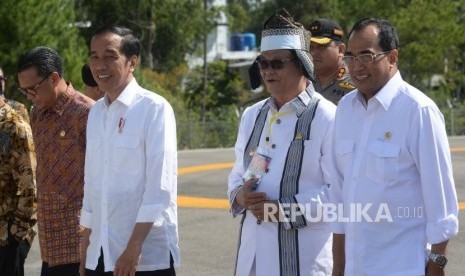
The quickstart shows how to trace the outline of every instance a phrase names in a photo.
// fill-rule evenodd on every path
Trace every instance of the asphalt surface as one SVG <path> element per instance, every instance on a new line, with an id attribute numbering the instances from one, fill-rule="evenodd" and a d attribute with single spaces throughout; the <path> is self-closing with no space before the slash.
<path id="1" fill-rule="evenodd" d="M 179 229 L 181 253 L 181 267 L 177 271 L 177 276 L 220 276 L 233 274 L 239 223 L 239 219 L 233 219 L 228 210 L 221 206 L 205 208 L 180 206 L 178 210 L 179 216 Z M 230 168 L 216 169 L 195 169 L 180 174 L 178 181 L 178 195 L 217 199 L 226 199 L 227 179 Z M 234 161 L 233 149 L 215 149 L 213 150 L 203 150 L 183 151 L 179 152 L 179 167 L 183 168 L 202 165 L 221 163 L 229 163 Z M 454 175 L 459 202 L 465 202 L 465 137 L 450 137 L 450 145 L 453 150 L 452 155 L 454 170 Z M 465 236 L 462 232 L 450 241 L 448 249 L 449 262 L 446 268 L 446 275 L 457 276 L 465 275 Z M 25 272 L 28 276 L 40 275 L 41 260 L 38 245 L 38 239 L 36 239 L 26 261 Z M 460 229 L 465 229 L 465 215 L 463 209 L 459 215 Z"/>

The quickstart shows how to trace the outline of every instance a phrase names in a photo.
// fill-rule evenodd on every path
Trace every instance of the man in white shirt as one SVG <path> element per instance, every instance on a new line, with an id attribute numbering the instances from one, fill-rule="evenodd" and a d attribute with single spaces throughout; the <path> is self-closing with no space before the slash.
<path id="1" fill-rule="evenodd" d="M 327 184 L 330 183 L 331 150 L 332 124 L 336 106 L 315 91 L 311 82 L 313 78 L 313 66 L 309 52 L 310 34 L 283 9 L 266 21 L 261 41 L 261 53 L 250 70 L 251 83 L 254 89 L 263 82 L 271 97 L 255 104 L 245 110 L 241 120 L 235 149 L 236 161 L 228 180 L 228 195 L 233 216 L 242 215 L 241 225 L 235 275 L 239 276 L 258 275 L 276 276 L 309 275 L 331 275 L 332 267 L 332 257 L 331 250 L 332 242 L 329 224 L 318 218 L 316 212 L 326 201 Z M 256 167 L 252 179 L 246 176 L 250 164 L 266 164 L 262 167 Z M 259 156 L 268 156 L 262 160 Z"/>
<path id="2" fill-rule="evenodd" d="M 339 102 L 334 125 L 334 150 L 338 165 L 337 180 L 332 186 L 336 203 L 342 203 L 344 212 L 332 226 L 334 234 L 334 275 L 443 275 L 447 260 L 445 256 L 448 240 L 458 233 L 458 206 L 453 177 L 450 152 L 443 116 L 434 102 L 419 90 L 405 82 L 397 68 L 399 43 L 395 27 L 385 20 L 374 18 L 366 18 L 356 22 L 349 36 L 348 47 L 344 58 L 357 89 L 347 95 Z"/>
<path id="3" fill-rule="evenodd" d="M 85 180 L 83 205 L 80 223 L 84 229 L 83 234 L 81 272 L 88 276 L 97 275 L 175 275 L 174 267 L 178 267 L 180 258 L 179 253 L 177 223 L 177 171 L 176 125 L 173 110 L 164 98 L 139 86 L 133 76 L 140 52 L 140 44 L 129 29 L 121 27 L 107 26 L 96 31 L 92 38 L 90 48 L 91 53 L 90 64 L 92 73 L 100 89 L 106 92 L 104 97 L 95 104 L 89 115 L 87 130 L 87 144 L 85 166 Z"/>

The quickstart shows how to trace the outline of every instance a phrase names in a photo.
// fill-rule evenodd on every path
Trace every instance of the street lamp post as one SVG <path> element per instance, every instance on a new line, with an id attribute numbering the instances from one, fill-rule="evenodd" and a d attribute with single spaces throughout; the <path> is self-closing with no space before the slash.
<path id="1" fill-rule="evenodd" d="M 451 136 L 453 136 L 455 132 L 454 131 L 454 119 L 453 106 L 451 101 L 449 100 L 451 99 L 447 99 L 447 103 L 449 108 L 450 108 L 450 116 L 451 132 Z"/>

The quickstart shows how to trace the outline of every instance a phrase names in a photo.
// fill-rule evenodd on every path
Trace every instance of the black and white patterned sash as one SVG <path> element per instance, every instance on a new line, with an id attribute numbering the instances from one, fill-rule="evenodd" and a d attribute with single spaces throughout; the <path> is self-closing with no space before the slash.
<path id="1" fill-rule="evenodd" d="M 255 152 L 258 147 L 261 135 L 264 128 L 268 112 L 270 108 L 269 103 L 269 98 L 263 105 L 260 109 L 259 114 L 258 114 L 255 122 L 254 127 L 244 151 L 243 162 L 244 170 L 246 170 L 250 163 Z"/>
<path id="2" fill-rule="evenodd" d="M 298 204 L 295 196 L 299 191 L 299 180 L 302 167 L 302 163 L 304 152 L 304 142 L 310 138 L 311 124 L 316 111 L 319 99 L 312 98 L 308 104 L 306 109 L 298 119 L 295 127 L 294 140 L 292 141 L 288 150 L 280 186 L 280 203 Z M 306 226 L 306 221 L 304 215 L 294 216 L 297 221 L 290 221 L 292 229 L 285 229 L 283 221 L 278 224 L 278 235 L 280 263 L 280 276 L 291 276 L 300 275 L 299 251 L 298 228 Z"/>

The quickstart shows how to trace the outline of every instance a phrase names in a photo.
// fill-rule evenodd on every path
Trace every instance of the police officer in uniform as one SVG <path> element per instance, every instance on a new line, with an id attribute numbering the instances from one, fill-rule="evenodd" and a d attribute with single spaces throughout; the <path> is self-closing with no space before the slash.
<path id="1" fill-rule="evenodd" d="M 317 19 L 309 24 L 307 28 L 312 33 L 311 40 L 310 52 L 312 56 L 315 70 L 315 77 L 314 88 L 327 99 L 331 101 L 336 105 L 343 96 L 355 88 L 350 78 L 348 70 L 342 59 L 346 49 L 343 39 L 344 34 L 340 25 L 333 21 L 326 19 Z"/>

